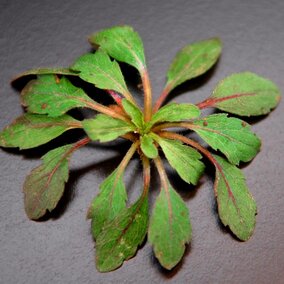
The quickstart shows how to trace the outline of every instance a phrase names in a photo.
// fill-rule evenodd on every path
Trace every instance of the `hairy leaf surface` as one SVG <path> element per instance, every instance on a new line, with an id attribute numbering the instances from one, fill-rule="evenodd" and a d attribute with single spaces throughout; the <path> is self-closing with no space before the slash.
<path id="1" fill-rule="evenodd" d="M 154 141 L 152 137 L 146 134 L 140 137 L 141 144 L 141 149 L 145 155 L 149 158 L 156 158 L 158 154 L 158 152 L 157 148 L 154 144 Z"/>
<path id="2" fill-rule="evenodd" d="M 177 122 L 191 119 L 196 118 L 200 116 L 200 112 L 199 108 L 192 104 L 182 103 L 183 104 L 171 103 L 164 106 L 157 111 L 153 116 L 151 120 L 147 125 L 148 128 L 157 123 L 166 122 Z"/>
<path id="3" fill-rule="evenodd" d="M 140 109 L 136 106 L 132 104 L 132 103 L 125 99 L 123 99 L 122 102 L 123 108 L 128 115 L 130 116 L 131 120 L 135 126 L 136 126 L 141 129 L 144 125 L 144 122 L 143 115 Z"/>
<path id="4" fill-rule="evenodd" d="M 181 259 L 185 250 L 185 245 L 189 243 L 191 239 L 191 228 L 188 209 L 185 203 L 172 187 L 169 183 L 166 188 L 162 188 L 159 195 L 156 200 L 152 214 L 150 218 L 148 237 L 150 242 L 153 246 L 155 255 L 163 267 L 167 269 L 172 269 Z"/>
<path id="5" fill-rule="evenodd" d="M 74 70 L 79 71 L 79 76 L 84 80 L 90 83 L 95 84 L 97 88 L 104 89 L 109 90 L 107 89 L 113 90 L 121 94 L 126 97 L 128 97 L 129 93 L 119 66 L 116 61 L 112 61 L 105 51 L 99 50 L 94 53 L 85 54 L 77 59 L 70 69 Z"/>
<path id="6" fill-rule="evenodd" d="M 256 204 L 247 187 L 243 173 L 235 166 L 229 163 L 224 159 L 215 155 L 214 156 L 218 164 L 216 167 L 216 175 L 214 187 L 218 205 L 218 212 L 221 220 L 224 225 L 229 227 L 234 234 L 241 240 L 245 241 L 249 239 L 253 232 L 256 221 L 255 216 L 257 212 Z"/>
<path id="7" fill-rule="evenodd" d="M 47 114 L 52 117 L 56 117 L 61 115 L 65 113 L 71 109 L 79 107 L 88 107 L 91 105 L 96 104 L 92 99 L 85 94 L 83 90 L 72 85 L 68 79 L 63 76 L 60 80 L 53 75 L 40 75 L 37 80 L 33 80 L 27 84 L 25 88 L 23 89 L 21 98 L 23 106 L 27 106 L 27 110 L 32 113 Z"/>
<path id="8" fill-rule="evenodd" d="M 128 26 L 117 26 L 107 29 L 103 30 L 90 36 L 89 40 L 92 45 L 96 47 L 98 46 L 106 52 L 112 57 L 119 61 L 124 62 L 136 68 L 141 72 L 145 67 L 145 60 L 143 44 L 141 39 L 137 32 L 134 31 L 132 27 Z"/>
<path id="9" fill-rule="evenodd" d="M 115 139 L 122 135 L 126 134 L 128 132 L 132 131 L 136 128 L 135 127 L 129 123 L 126 122 L 118 119 L 113 118 L 103 114 L 98 114 L 95 118 L 83 120 L 82 124 L 84 129 L 88 135 L 92 140 L 98 140 L 101 142 L 107 142 Z"/>
<path id="10" fill-rule="evenodd" d="M 161 147 L 166 157 L 170 164 L 177 172 L 182 179 L 188 183 L 192 183 L 192 184 L 196 185 L 200 178 L 203 173 L 205 166 L 200 160 L 202 157 L 200 153 L 191 147 L 183 144 L 181 142 L 168 139 L 162 138 L 155 136 L 157 141 Z"/>
<path id="11" fill-rule="evenodd" d="M 125 186 L 123 182 L 123 172 L 116 170 L 112 172 L 112 174 L 107 177 L 100 186 L 100 192 L 93 200 L 89 209 L 87 217 L 92 219 L 92 232 L 94 239 L 97 239 L 102 230 L 104 224 L 114 219 L 120 213 L 122 209 L 126 208 L 126 204 L 127 196 Z"/>
<path id="12" fill-rule="evenodd" d="M 96 264 L 99 271 L 104 272 L 113 270 L 122 265 L 123 261 L 128 259 L 134 256 L 139 245 L 141 245 L 146 236 L 148 224 L 148 200 L 147 196 L 142 196 L 135 204 L 128 208 L 124 208 L 113 220 L 106 222 L 97 238 L 96 245 Z"/>
<path id="13" fill-rule="evenodd" d="M 220 40 L 217 38 L 213 38 L 211 39 L 202 41 L 187 45 L 182 49 L 178 52 L 168 70 L 167 75 L 167 81 L 166 88 L 169 92 L 176 87 L 181 84 L 188 80 L 196 77 L 201 75 L 207 71 L 215 64 L 221 53 L 222 46 Z"/>
<path id="14" fill-rule="evenodd" d="M 42 165 L 34 169 L 27 177 L 24 184 L 24 195 L 25 209 L 27 216 L 31 219 L 37 219 L 43 216 L 47 211 L 51 212 L 57 205 L 63 194 L 65 184 L 68 180 L 69 172 L 68 166 L 69 160 L 74 144 L 69 144 L 50 151 L 42 157 L 43 161 Z"/>
<path id="15" fill-rule="evenodd" d="M 200 135 L 212 148 L 216 150 L 220 150 L 228 159 L 232 163 L 238 165 L 240 161 L 247 162 L 254 158 L 259 151 L 261 145 L 261 141 L 251 130 L 249 125 L 243 121 L 239 119 L 235 118 L 228 118 L 226 114 L 216 114 L 194 121 L 192 129 Z"/>
<path id="16" fill-rule="evenodd" d="M 59 136 L 66 131 L 72 129 L 81 127 L 81 123 L 70 116 L 66 115 L 54 118 L 45 115 L 31 114 L 28 113 L 18 118 L 10 125 L 5 128 L 0 134 L 0 146 L 5 147 L 18 147 L 21 149 L 26 149 L 36 147 L 40 145 L 44 144 L 55 138 Z"/>
<path id="17" fill-rule="evenodd" d="M 239 73 L 234 74 L 224 79 L 218 84 L 213 93 L 206 103 L 210 106 L 215 107 L 224 111 L 243 116 L 254 116 L 266 114 L 276 107 L 280 100 L 280 90 L 274 83 L 269 80 L 250 72 Z"/>

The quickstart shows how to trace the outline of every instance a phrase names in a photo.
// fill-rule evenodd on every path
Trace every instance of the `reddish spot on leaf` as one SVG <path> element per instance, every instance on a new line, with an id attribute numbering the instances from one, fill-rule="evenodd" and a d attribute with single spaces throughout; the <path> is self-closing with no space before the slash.
<path id="1" fill-rule="evenodd" d="M 41 109 L 46 109 L 48 105 L 45 103 L 44 102 L 41 106 Z"/>
<path id="2" fill-rule="evenodd" d="M 203 124 L 203 126 L 208 126 L 208 122 L 206 121 L 204 121 Z"/>
<path id="3" fill-rule="evenodd" d="M 55 80 L 58 85 L 60 83 L 60 79 L 59 76 L 55 75 Z"/>

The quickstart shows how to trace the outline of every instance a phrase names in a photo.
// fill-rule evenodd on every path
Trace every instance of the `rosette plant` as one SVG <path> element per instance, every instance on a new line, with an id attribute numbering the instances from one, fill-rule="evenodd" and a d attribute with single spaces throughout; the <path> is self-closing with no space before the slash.
<path id="1" fill-rule="evenodd" d="M 83 129 L 86 137 L 75 142 L 54 149 L 42 156 L 42 164 L 33 170 L 27 177 L 24 184 L 24 202 L 27 215 L 30 219 L 36 220 L 55 208 L 62 197 L 69 173 L 69 160 L 75 151 L 93 141 L 108 142 L 121 137 L 129 142 L 129 148 L 121 162 L 99 187 L 99 192 L 92 201 L 87 214 L 91 221 L 92 234 L 96 244 L 96 265 L 98 270 L 104 272 L 116 269 L 126 260 L 133 257 L 147 235 L 155 254 L 161 265 L 167 269 L 172 269 L 182 258 L 187 244 L 191 241 L 192 232 L 188 207 L 172 186 L 165 169 L 164 162 L 168 163 L 183 181 L 196 186 L 205 168 L 204 162 L 212 163 L 216 171 L 214 191 L 218 207 L 218 213 L 222 222 L 239 240 L 246 241 L 251 237 L 256 223 L 256 204 L 246 184 L 244 175 L 238 167 L 241 162 L 248 162 L 254 158 L 260 149 L 261 142 L 258 136 L 252 132 L 250 125 L 238 117 L 256 116 L 268 114 L 279 103 L 280 91 L 274 83 L 251 72 L 238 73 L 227 77 L 219 83 L 209 97 L 197 104 L 181 103 L 173 103 L 163 104 L 172 90 L 186 81 L 204 74 L 216 63 L 221 53 L 222 46 L 218 37 L 187 45 L 179 51 L 168 69 L 165 87 L 155 103 L 152 102 L 151 86 L 145 60 L 143 45 L 140 36 L 129 26 L 116 26 L 91 35 L 89 40 L 95 51 L 81 56 L 68 68 L 36 69 L 25 72 L 18 76 L 36 75 L 36 79 L 29 81 L 21 93 L 21 102 L 27 111 L 0 133 L 0 146 L 5 147 L 34 148 L 46 143 L 72 129 Z M 137 201 L 133 204 L 127 204 L 127 194 L 123 179 L 125 169 L 136 152 L 143 166 L 143 189 Z M 141 77 L 144 96 L 144 107 L 140 106 L 127 87 L 118 62 L 129 64 L 136 69 Z M 72 77 L 103 90 L 110 96 L 113 102 L 107 105 L 97 102 L 78 85 L 72 83 Z M 155 165 L 160 178 L 160 191 L 152 207 L 148 203 L 151 169 Z M 76 108 L 85 108 L 93 110 L 93 117 L 80 120 L 73 117 L 70 110 Z M 175 132 L 176 128 L 194 131 L 208 146 L 208 148 L 182 134 Z M 224 112 L 205 116 L 201 115 L 202 109 L 215 108 Z M 237 117 L 228 116 L 227 112 Z"/>

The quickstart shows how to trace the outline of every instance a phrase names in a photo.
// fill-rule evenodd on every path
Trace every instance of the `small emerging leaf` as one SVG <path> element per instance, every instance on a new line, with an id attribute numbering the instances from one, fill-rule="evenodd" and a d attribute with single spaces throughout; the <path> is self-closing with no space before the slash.
<path id="1" fill-rule="evenodd" d="M 201 75 L 207 71 L 215 64 L 219 57 L 221 53 L 222 46 L 220 40 L 217 38 L 213 38 L 208 40 L 197 42 L 186 46 L 181 50 L 177 54 L 169 68 L 167 75 L 167 81 L 166 88 L 169 92 L 179 85 L 190 79 L 194 78 Z"/>
<path id="2" fill-rule="evenodd" d="M 56 118 L 49 117 L 45 115 L 31 114 L 28 113 L 18 118 L 10 125 L 5 128 L 0 134 L 0 146 L 5 147 L 18 147 L 21 149 L 27 149 L 39 146 L 46 143 L 55 138 L 59 136 L 66 131 L 72 129 L 77 128 L 81 128 L 81 123 L 70 116 L 66 115 L 61 116 Z"/>
<path id="3" fill-rule="evenodd" d="M 143 129 L 144 125 L 143 115 L 141 111 L 138 107 L 134 105 L 126 99 L 123 99 L 122 102 L 123 108 L 128 115 L 130 116 L 131 120 L 135 126 L 136 126 L 141 129 L 142 127 Z"/>
<path id="4" fill-rule="evenodd" d="M 177 122 L 191 119 L 196 118 L 200 116 L 200 112 L 199 108 L 192 104 L 182 103 L 183 104 L 171 103 L 164 106 L 157 111 L 153 116 L 151 120 L 147 125 L 147 128 L 151 128 L 154 124 L 164 122 Z"/>
<path id="5" fill-rule="evenodd" d="M 242 73 L 234 74 L 222 80 L 215 89 L 212 96 L 207 99 L 209 106 L 215 107 L 224 111 L 243 116 L 254 116 L 266 114 L 276 107 L 280 100 L 280 90 L 274 83 L 269 80 L 249 72 L 244 72 Z"/>
<path id="6" fill-rule="evenodd" d="M 94 54 L 92 53 L 86 54 L 77 59 L 70 69 L 74 70 L 79 71 L 79 76 L 84 80 L 90 83 L 95 84 L 97 88 L 108 90 L 108 89 L 113 90 L 127 97 L 129 96 L 129 92 L 126 85 L 118 63 L 116 61 L 112 61 L 106 53 L 101 50 L 97 50 Z"/>
<path id="7" fill-rule="evenodd" d="M 21 98 L 22 100 L 22 104 L 27 107 L 28 111 L 32 113 L 47 114 L 52 117 L 56 117 L 61 115 L 65 113 L 71 109 L 79 107 L 87 107 L 91 104 L 95 104 L 95 102 L 86 95 L 83 90 L 72 85 L 68 79 L 63 76 L 60 80 L 53 75 L 40 75 L 37 80 L 33 80 L 27 84 L 25 88 L 23 89 Z"/>
<path id="8" fill-rule="evenodd" d="M 191 147 L 183 144 L 181 142 L 163 138 L 158 137 L 154 136 L 161 147 L 166 157 L 170 164 L 177 172 L 182 179 L 188 183 L 192 183 L 192 184 L 196 185 L 200 178 L 203 173 L 205 166 L 200 160 L 202 157 L 200 153 Z"/>
<path id="9" fill-rule="evenodd" d="M 92 140 L 98 140 L 101 142 L 107 142 L 115 139 L 122 135 L 126 134 L 126 133 L 134 130 L 134 126 L 129 123 L 126 122 L 118 119 L 113 118 L 103 114 L 98 114 L 95 118 L 82 120 L 82 124 L 84 129 L 88 135 Z"/>
<path id="10" fill-rule="evenodd" d="M 134 256 L 139 245 L 141 245 L 146 236 L 148 224 L 148 200 L 147 196 L 142 196 L 135 204 L 128 208 L 123 209 L 113 220 L 106 222 L 103 227 L 102 232 L 98 235 L 96 243 L 96 264 L 99 271 L 104 272 L 110 271 L 115 269 L 122 265 L 123 261 L 129 259 Z"/>
<path id="11" fill-rule="evenodd" d="M 153 246 L 155 254 L 162 266 L 168 269 L 172 269 L 181 259 L 185 250 L 185 245 L 189 243 L 191 239 L 191 227 L 188 209 L 185 203 L 172 187 L 169 183 L 166 189 L 162 187 L 159 195 L 156 200 L 150 221 L 148 236 L 150 242 Z"/>
<path id="12" fill-rule="evenodd" d="M 68 68 L 40 68 L 38 69 L 32 69 L 19 74 L 14 79 L 13 77 L 12 82 L 17 80 L 21 78 L 22 77 L 32 75 L 65 75 L 78 76 L 78 72 L 73 71 Z"/>
<path id="13" fill-rule="evenodd" d="M 127 196 L 125 186 L 123 182 L 123 173 L 116 169 L 112 174 L 108 176 L 100 186 L 100 193 L 93 200 L 88 212 L 88 218 L 92 219 L 92 233 L 95 240 L 100 234 L 105 223 L 114 219 L 120 213 L 122 209 L 126 208 L 126 204 Z"/>
<path id="14" fill-rule="evenodd" d="M 45 215 L 46 211 L 51 212 L 57 205 L 63 194 L 65 184 L 68 180 L 69 172 L 68 166 L 69 160 L 74 144 L 69 144 L 52 150 L 42 157 L 43 161 L 42 165 L 34 169 L 27 177 L 24 184 L 24 193 L 25 211 L 30 219 L 37 219 Z"/>
<path id="15" fill-rule="evenodd" d="M 128 26 L 117 26 L 107 29 L 103 30 L 97 33 L 90 36 L 89 40 L 91 44 L 95 47 L 99 46 L 103 50 L 109 54 L 112 57 L 119 61 L 124 62 L 138 69 L 141 73 L 145 66 L 145 60 L 143 44 L 141 39 L 137 32 L 134 31 L 132 27 Z"/>
<path id="16" fill-rule="evenodd" d="M 157 147 L 155 146 L 154 141 L 151 136 L 150 136 L 146 134 L 142 136 L 141 137 L 141 149 L 146 156 L 147 157 L 151 159 L 157 157 L 158 153 Z"/>
<path id="17" fill-rule="evenodd" d="M 228 118 L 226 114 L 216 114 L 194 121 L 192 129 L 199 134 L 201 138 L 205 140 L 214 150 L 220 150 L 228 159 L 232 163 L 238 165 L 240 161 L 247 162 L 254 158 L 259 151 L 261 144 L 261 140 L 250 130 L 250 126 L 245 122 L 239 119 L 235 118 Z"/>
<path id="18" fill-rule="evenodd" d="M 252 236 L 256 221 L 255 216 L 257 212 L 256 204 L 247 187 L 243 173 L 235 166 L 229 163 L 224 159 L 215 155 L 214 157 L 218 163 L 216 167 L 216 177 L 214 187 L 218 205 L 218 212 L 221 220 L 224 225 L 229 227 L 234 234 L 241 240 L 246 241 Z"/>

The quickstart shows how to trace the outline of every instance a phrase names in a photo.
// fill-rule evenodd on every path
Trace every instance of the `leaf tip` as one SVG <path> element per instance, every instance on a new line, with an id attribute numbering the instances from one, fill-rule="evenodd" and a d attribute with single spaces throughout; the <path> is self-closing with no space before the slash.
<path id="1" fill-rule="evenodd" d="M 36 211 L 31 209 L 29 206 L 29 204 L 25 204 L 25 212 L 27 216 L 29 219 L 34 221 L 38 220 L 42 217 L 47 213 L 47 210 Z"/>

